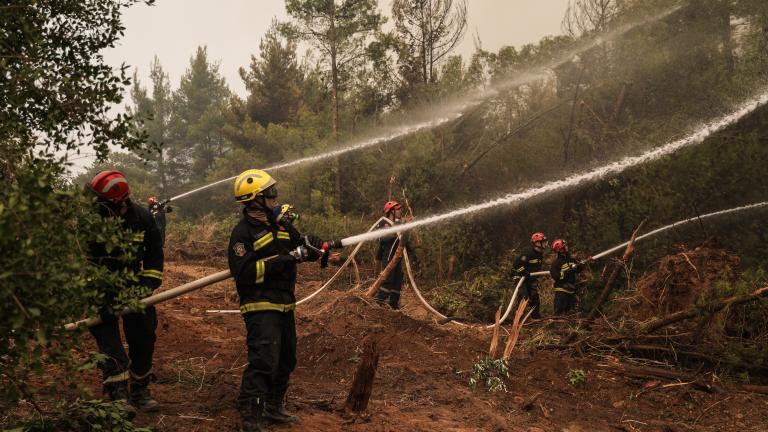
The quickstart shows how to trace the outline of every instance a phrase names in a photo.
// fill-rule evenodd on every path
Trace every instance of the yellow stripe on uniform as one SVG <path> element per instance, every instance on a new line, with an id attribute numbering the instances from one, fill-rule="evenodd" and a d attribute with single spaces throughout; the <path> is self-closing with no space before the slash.
<path id="1" fill-rule="evenodd" d="M 258 302 L 248 303 L 241 306 L 240 307 L 241 314 L 252 312 L 269 311 L 287 312 L 292 311 L 296 308 L 296 303 L 286 304 L 278 304 L 264 301 L 266 302 Z"/>
<path id="2" fill-rule="evenodd" d="M 256 264 L 256 278 L 255 283 L 259 284 L 264 282 L 265 270 L 265 264 L 264 260 L 257 260 L 255 266 Z"/>
<path id="3" fill-rule="evenodd" d="M 267 234 L 258 239 L 254 242 L 253 247 L 254 251 L 258 250 L 264 247 L 273 241 L 273 237 L 271 233 L 267 233 Z"/>
<path id="4" fill-rule="evenodd" d="M 142 276 L 155 278 L 158 279 L 162 279 L 163 277 L 163 272 L 158 270 L 148 269 L 146 269 L 142 271 Z"/>
<path id="5" fill-rule="evenodd" d="M 553 290 L 556 292 L 561 292 L 566 293 L 572 295 L 575 293 L 572 291 L 570 291 L 564 288 L 557 287 Z"/>
<path id="6" fill-rule="evenodd" d="M 277 234 L 277 238 L 280 239 L 290 240 L 290 236 L 288 232 L 282 231 L 278 231 Z"/>

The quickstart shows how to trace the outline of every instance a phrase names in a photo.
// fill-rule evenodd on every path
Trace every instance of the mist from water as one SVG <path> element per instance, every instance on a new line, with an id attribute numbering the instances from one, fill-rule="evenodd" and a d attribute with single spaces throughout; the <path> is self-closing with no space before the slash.
<path id="1" fill-rule="evenodd" d="M 676 140 L 637 156 L 627 157 L 615 162 L 560 180 L 548 182 L 541 186 L 527 189 L 521 192 L 508 194 L 500 198 L 478 204 L 472 205 L 452 211 L 384 229 L 358 235 L 343 239 L 342 244 L 346 246 L 368 241 L 423 226 L 428 226 L 454 218 L 473 214 L 485 210 L 501 206 L 516 205 L 526 200 L 570 188 L 585 182 L 594 181 L 609 175 L 616 174 L 630 168 L 654 161 L 678 151 L 686 147 L 700 143 L 715 133 L 737 122 L 760 107 L 768 103 L 768 91 L 763 91 L 746 102 L 733 112 L 696 128 L 694 132 L 684 138 Z"/>
<path id="2" fill-rule="evenodd" d="M 276 164 L 262 169 L 268 172 L 329 159 L 347 153 L 387 143 L 419 132 L 433 129 L 454 121 L 491 98 L 498 96 L 500 92 L 535 82 L 548 79 L 551 74 L 546 72 L 573 60 L 577 56 L 603 43 L 614 40 L 637 27 L 664 18 L 681 7 L 676 5 L 660 13 L 621 25 L 616 28 L 580 44 L 575 48 L 547 63 L 513 75 L 508 78 L 499 80 L 490 86 L 443 104 L 438 108 L 429 108 L 409 113 L 405 118 L 430 118 L 425 120 L 384 128 L 374 133 L 368 138 L 360 139 L 331 151 Z M 169 201 L 174 201 L 223 183 L 232 181 L 238 176 L 232 176 L 172 197 Z"/>

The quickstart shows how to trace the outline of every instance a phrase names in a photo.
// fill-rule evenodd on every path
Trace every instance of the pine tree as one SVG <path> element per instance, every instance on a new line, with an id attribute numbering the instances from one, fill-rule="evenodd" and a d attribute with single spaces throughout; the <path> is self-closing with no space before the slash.
<path id="1" fill-rule="evenodd" d="M 255 121 L 266 127 L 270 123 L 280 124 L 285 123 L 291 123 L 295 121 L 301 98 L 301 89 L 303 77 L 296 58 L 296 41 L 291 39 L 284 39 L 279 31 L 277 21 L 274 22 L 261 41 L 259 58 L 251 56 L 250 70 L 240 69 L 240 73 L 250 94 L 247 99 L 247 107 L 249 116 Z"/>
<path id="2" fill-rule="evenodd" d="M 339 4 L 334 0 L 286 0 L 286 10 L 293 18 L 292 25 L 282 27 L 287 34 L 311 42 L 322 52 L 331 80 L 332 130 L 335 139 L 338 139 L 339 127 L 339 102 L 341 88 L 365 57 L 366 51 L 366 43 L 373 34 L 378 31 L 385 20 L 376 10 L 377 2 L 373 0 L 342 0 Z M 338 158 L 336 162 L 335 188 L 337 205 L 342 208 L 341 175 Z"/>
<path id="3" fill-rule="evenodd" d="M 173 128 L 175 129 L 173 139 L 180 141 L 180 145 L 188 153 L 191 160 L 190 168 L 190 178 L 195 179 L 203 178 L 208 171 L 214 167 L 215 159 L 224 152 L 225 140 L 222 132 L 226 102 L 230 92 L 223 77 L 219 74 L 219 65 L 208 61 L 207 47 L 198 47 L 196 53 L 190 60 L 190 66 L 182 77 L 179 87 L 173 97 Z"/>

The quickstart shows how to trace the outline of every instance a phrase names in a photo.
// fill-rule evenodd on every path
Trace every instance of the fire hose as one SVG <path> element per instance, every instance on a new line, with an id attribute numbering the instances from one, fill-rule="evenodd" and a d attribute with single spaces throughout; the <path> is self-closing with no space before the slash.
<path id="1" fill-rule="evenodd" d="M 142 299 L 141 303 L 147 306 L 154 305 L 227 279 L 232 276 L 229 271 L 225 270 L 188 283 L 172 289 Z M 710 213 L 679 221 L 652 231 L 637 237 L 635 241 L 641 240 L 671 229 L 691 222 L 732 213 L 768 206 L 768 201 L 766 201 Z M 372 231 L 344 239 L 327 242 L 324 248 L 337 248 L 350 245 L 359 245 L 364 242 L 392 234 L 391 230 L 384 230 Z M 67 324 L 65 329 L 72 330 L 82 325 L 91 326 L 101 323 L 101 318 L 94 317 Z M 592 256 L 589 260 L 595 260 L 615 252 L 626 246 L 628 241 Z M 511 310 L 519 287 L 523 282 L 521 278 L 504 315 L 505 319 Z M 530 276 L 543 276 L 548 275 L 549 271 L 533 272 Z M 308 301 L 328 285 L 328 282 L 323 287 L 301 302 Z M 417 295 L 426 308 L 428 304 L 419 291 Z M 429 306 L 430 312 L 436 313 L 443 319 L 449 319 Z M 118 317 L 132 311 L 127 309 L 117 312 Z M 411 267 L 406 257 L 406 269 Z M 351 261 L 352 254 L 342 267 Z M 411 280 L 412 286 L 417 290 L 415 283 Z M 409 269 L 409 278 L 412 278 L 412 273 Z M 334 277 L 338 276 L 340 269 Z"/>

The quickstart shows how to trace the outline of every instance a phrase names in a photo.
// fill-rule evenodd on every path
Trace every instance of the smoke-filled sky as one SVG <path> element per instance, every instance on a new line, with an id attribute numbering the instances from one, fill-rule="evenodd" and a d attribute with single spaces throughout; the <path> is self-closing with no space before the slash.
<path id="1" fill-rule="evenodd" d="M 233 91 L 241 95 L 245 95 L 245 88 L 237 72 L 239 67 L 248 65 L 251 54 L 258 54 L 259 41 L 275 18 L 281 21 L 288 20 L 283 0 L 157 0 L 153 7 L 138 4 L 126 10 L 124 15 L 125 35 L 117 47 L 106 52 L 105 59 L 116 68 L 124 62 L 133 68 L 138 68 L 140 79 L 147 83 L 149 65 L 156 54 L 170 76 L 172 88 L 176 88 L 197 46 L 207 45 L 210 58 L 220 62 L 220 71 Z M 474 38 L 478 35 L 484 49 L 495 51 L 506 45 L 518 46 L 537 41 L 545 35 L 561 34 L 560 25 L 568 0 L 469 0 L 468 5 L 468 31 L 457 52 L 467 58 L 474 50 Z M 390 16 L 391 0 L 379 0 L 379 10 L 386 16 Z"/>

